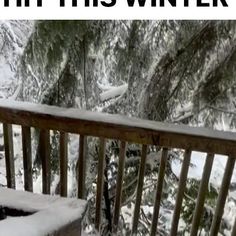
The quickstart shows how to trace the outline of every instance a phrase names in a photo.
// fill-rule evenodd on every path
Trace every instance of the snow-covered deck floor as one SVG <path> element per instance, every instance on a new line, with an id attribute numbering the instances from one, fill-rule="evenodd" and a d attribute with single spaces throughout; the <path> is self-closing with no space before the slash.
<path id="1" fill-rule="evenodd" d="M 86 201 L 77 199 L 64 198 L 57 196 L 42 195 L 21 191 L 11 190 L 13 189 L 0 188 L 0 205 L 10 208 L 35 213 L 29 216 L 19 217 L 10 217 L 4 220 L 0 221 L 0 236 L 39 236 L 48 235 L 56 231 L 62 227 L 67 225 L 79 219 L 81 219 L 86 209 Z"/>

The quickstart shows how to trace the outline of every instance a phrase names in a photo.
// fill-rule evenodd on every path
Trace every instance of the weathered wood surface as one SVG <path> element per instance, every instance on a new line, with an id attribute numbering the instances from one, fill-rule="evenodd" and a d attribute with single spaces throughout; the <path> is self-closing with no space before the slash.
<path id="1" fill-rule="evenodd" d="M 121 142 L 120 145 L 119 161 L 117 177 L 116 192 L 115 202 L 114 206 L 113 225 L 113 232 L 114 234 L 117 233 L 117 229 L 119 221 L 121 205 L 122 196 L 122 192 L 123 178 L 125 162 L 126 154 L 126 142 Z"/>
<path id="2" fill-rule="evenodd" d="M 142 148 L 141 161 L 139 167 L 139 171 L 138 182 L 136 192 L 136 200 L 135 205 L 133 218 L 132 233 L 131 235 L 136 235 L 137 233 L 138 226 L 140 213 L 140 208 L 141 204 L 143 187 L 144 181 L 145 171 L 147 154 L 147 150 L 148 146 L 147 145 L 143 145 Z"/>
<path id="3" fill-rule="evenodd" d="M 203 171 L 202 178 L 198 192 L 197 202 L 196 203 L 193 216 L 190 235 L 193 236 L 197 236 L 201 218 L 204 208 L 205 195 L 206 195 L 208 187 L 209 181 L 213 163 L 214 158 L 214 154 L 208 154 L 206 158 L 204 169 Z"/>
<path id="4" fill-rule="evenodd" d="M 22 125 L 22 144 L 23 158 L 24 176 L 24 187 L 26 191 L 28 191 L 32 192 L 33 190 L 32 170 L 32 162 L 31 143 L 31 134 L 30 127 L 23 127 Z"/>
<path id="5" fill-rule="evenodd" d="M 7 186 L 9 188 L 15 188 L 15 175 L 14 156 L 13 142 L 12 129 L 12 125 L 10 124 L 5 124 L 4 122 L 3 126 L 4 140 L 5 158 L 6 168 Z"/>
<path id="6" fill-rule="evenodd" d="M 61 196 L 66 197 L 67 195 L 67 179 L 68 174 L 67 170 L 68 160 L 68 134 L 63 132 L 60 132 L 60 194 Z"/>
<path id="7" fill-rule="evenodd" d="M 85 197 L 85 186 L 86 162 L 85 158 L 86 142 L 86 137 L 85 137 L 82 135 L 80 135 L 79 142 L 79 157 L 77 165 L 77 169 L 78 183 L 78 198 L 84 199 Z"/>
<path id="8" fill-rule="evenodd" d="M 50 194 L 51 175 L 51 171 L 50 152 L 50 134 L 48 130 L 40 130 L 39 145 L 39 152 L 40 158 L 42 162 L 42 192 L 45 194 Z"/>
<path id="9" fill-rule="evenodd" d="M 184 195 L 186 184 L 189 166 L 190 164 L 191 154 L 191 150 L 186 150 L 184 156 L 184 158 L 182 166 L 179 180 L 179 184 L 177 193 L 174 211 L 172 219 L 172 222 L 171 227 L 170 236 L 176 236 L 178 231 L 178 225 L 181 211 L 182 207 L 182 202 Z"/>
<path id="10" fill-rule="evenodd" d="M 103 138 L 101 138 L 100 141 L 99 157 L 98 164 L 97 184 L 96 201 L 95 221 L 95 226 L 96 230 L 100 231 L 100 224 L 101 218 L 102 204 L 103 194 L 104 178 L 105 160 L 106 142 L 107 141 Z"/>
<path id="11" fill-rule="evenodd" d="M 156 192 L 153 215 L 151 227 L 151 236 L 155 236 L 157 231 L 157 227 L 159 215 L 159 212 L 161 203 L 162 191 L 164 179 L 165 174 L 165 170 L 167 162 L 168 154 L 168 150 L 167 148 L 163 148 L 162 153 L 160 165 L 158 173 L 158 178 Z"/>
<path id="12" fill-rule="evenodd" d="M 225 204 L 228 193 L 229 188 L 232 176 L 234 170 L 235 162 L 235 158 L 229 156 L 227 161 L 224 174 L 219 193 L 216 204 L 216 208 L 214 214 L 210 230 L 210 236 L 214 236 L 217 235 L 220 228 L 221 220 L 223 215 L 224 209 Z"/>
<path id="13" fill-rule="evenodd" d="M 96 136 L 101 137 L 115 139 L 137 143 L 147 144 L 186 149 L 190 149 L 210 153 L 233 155 L 236 153 L 236 134 L 232 132 L 227 132 L 215 131 L 203 128 L 196 128 L 183 125 L 177 125 L 144 120 L 116 115 L 83 111 L 76 109 L 68 109 L 51 106 L 21 102 L 4 100 L 0 100 L 0 122 L 36 127 L 43 129 L 48 129 L 57 130 L 84 135 Z"/>

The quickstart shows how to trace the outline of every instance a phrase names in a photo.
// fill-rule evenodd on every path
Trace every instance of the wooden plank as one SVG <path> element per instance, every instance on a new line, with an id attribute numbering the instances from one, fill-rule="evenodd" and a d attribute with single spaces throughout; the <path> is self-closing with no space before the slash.
<path id="1" fill-rule="evenodd" d="M 146 162 L 147 152 L 147 145 L 143 145 L 142 148 L 141 160 L 139 168 L 139 174 L 137 187 L 136 192 L 136 199 L 134 212 L 132 230 L 132 235 L 135 235 L 137 232 L 138 225 L 139 219 L 140 208 L 142 196 L 143 183 L 144 179 Z"/>
<path id="2" fill-rule="evenodd" d="M 200 223 L 201 218 L 204 208 L 205 195 L 206 195 L 211 172 L 214 158 L 214 154 L 208 154 L 206 158 L 205 164 L 200 185 L 198 193 L 197 201 L 195 207 L 194 214 L 192 222 L 191 231 L 190 235 L 193 236 L 197 236 L 198 232 L 198 228 Z"/>
<path id="3" fill-rule="evenodd" d="M 78 198 L 85 199 L 85 180 L 86 162 L 85 158 L 86 144 L 86 137 L 82 135 L 80 135 L 79 144 L 79 156 L 77 166 L 78 185 Z"/>
<path id="4" fill-rule="evenodd" d="M 24 187 L 26 191 L 28 191 L 32 192 L 33 190 L 32 171 L 32 162 L 31 143 L 31 132 L 30 127 L 28 127 L 22 126 L 22 143 L 23 159 L 24 177 Z"/>
<path id="5" fill-rule="evenodd" d="M 126 142 L 122 142 L 120 143 L 119 160 L 118 169 L 116 185 L 116 193 L 114 209 L 113 222 L 113 233 L 116 234 L 119 221 L 121 204 L 122 192 L 123 177 L 125 160 L 126 154 Z"/>
<path id="6" fill-rule="evenodd" d="M 99 155 L 98 166 L 97 185 L 96 202 L 95 221 L 95 229 L 99 231 L 100 227 L 101 214 L 102 204 L 103 194 L 104 178 L 105 160 L 106 143 L 105 139 L 101 138 L 100 139 L 100 144 Z"/>
<path id="7" fill-rule="evenodd" d="M 170 236 L 175 236 L 177 235 L 179 219 L 182 205 L 182 202 L 186 185 L 188 171 L 190 163 L 191 155 L 191 151 L 186 149 L 183 162 L 180 175 L 178 190 L 176 198 L 176 201 L 173 215 L 172 219 L 172 223 L 171 227 Z"/>
<path id="8" fill-rule="evenodd" d="M 50 156 L 50 134 L 49 130 L 40 130 L 39 141 L 39 153 L 42 163 L 42 184 L 43 194 L 50 194 L 51 172 L 50 174 L 51 169 Z"/>
<path id="9" fill-rule="evenodd" d="M 43 105 L 21 102 L 10 102 L 6 100 L 0 100 L 0 121 L 7 123 L 18 124 L 26 126 L 36 127 L 49 130 L 49 129 L 81 134 L 121 140 L 130 142 L 155 145 L 185 149 L 191 148 L 193 150 L 211 153 L 225 154 L 226 155 L 236 154 L 236 134 L 231 132 L 216 131 L 204 128 L 197 128 L 180 125 L 169 124 L 144 120 L 116 115 L 105 114 L 86 111 L 82 111 L 77 109 L 70 109 L 60 108 L 52 106 Z"/>
<path id="10" fill-rule="evenodd" d="M 12 125 L 4 123 L 3 124 L 4 141 L 5 157 L 6 171 L 7 183 L 7 187 L 10 188 L 15 188 L 15 176 L 14 157 L 13 144 L 12 129 Z"/>
<path id="11" fill-rule="evenodd" d="M 226 200 L 228 193 L 229 188 L 231 179 L 233 172 L 235 164 L 235 158 L 229 156 L 227 162 L 220 190 L 217 200 L 216 207 L 213 218 L 210 230 L 210 236 L 214 236 L 217 235 L 219 230 L 223 213 Z"/>
<path id="12" fill-rule="evenodd" d="M 155 236 L 156 235 L 158 219 L 159 217 L 159 212 L 161 200 L 163 184 L 165 172 L 166 163 L 167 163 L 168 154 L 168 150 L 167 148 L 163 148 L 162 153 L 160 165 L 158 173 L 158 179 L 157 184 L 155 201 L 154 206 L 154 210 L 152 222 L 151 229 L 151 236 Z"/>
<path id="13" fill-rule="evenodd" d="M 63 132 L 60 132 L 60 194 L 62 197 L 66 197 L 67 195 L 67 178 L 68 174 L 67 172 L 68 158 L 68 134 Z"/>

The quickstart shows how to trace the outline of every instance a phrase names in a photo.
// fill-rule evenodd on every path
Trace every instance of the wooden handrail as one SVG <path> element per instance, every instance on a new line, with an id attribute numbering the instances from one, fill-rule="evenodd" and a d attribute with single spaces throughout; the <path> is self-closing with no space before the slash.
<path id="1" fill-rule="evenodd" d="M 191 127 L 184 125 L 177 125 L 145 120 L 118 115 L 114 115 L 74 109 L 69 109 L 31 103 L 6 100 L 0 99 L 0 122 L 11 124 L 15 124 L 49 130 L 57 130 L 72 133 L 76 133 L 87 136 L 92 136 L 115 139 L 137 143 L 155 145 L 174 148 L 187 149 L 209 153 L 214 153 L 228 155 L 232 155 L 236 154 L 236 134 L 232 132 L 224 132 L 201 128 Z"/>
<path id="2" fill-rule="evenodd" d="M 42 185 L 43 193 L 50 194 L 51 175 L 50 156 L 50 130 L 55 130 L 60 132 L 60 153 L 58 158 L 60 159 L 60 194 L 67 197 L 67 186 L 68 144 L 67 133 L 75 133 L 80 135 L 80 146 L 78 152 L 78 159 L 76 167 L 78 182 L 78 198 L 85 198 L 85 159 L 87 136 L 94 136 L 100 138 L 100 145 L 98 161 L 98 165 L 95 220 L 95 227 L 99 232 L 101 224 L 103 194 L 105 162 L 106 158 L 106 143 L 108 143 L 108 139 L 115 139 L 121 142 L 117 180 L 116 197 L 114 206 L 113 223 L 113 233 L 117 233 L 121 206 L 123 177 L 126 155 L 126 146 L 129 142 L 142 144 L 142 152 L 140 160 L 138 182 L 136 192 L 136 198 L 132 229 L 132 234 L 136 235 L 138 231 L 140 213 L 142 198 L 143 184 L 145 176 L 145 166 L 149 145 L 154 145 L 162 149 L 162 153 L 157 182 L 152 225 L 150 228 L 151 235 L 155 235 L 158 230 L 158 217 L 161 204 L 162 190 L 169 149 L 174 148 L 184 149 L 185 153 L 181 171 L 170 233 L 170 235 L 177 235 L 178 229 L 178 224 L 180 216 L 192 151 L 199 151 L 208 153 L 197 198 L 197 203 L 193 215 L 191 231 L 191 235 L 197 235 L 201 216 L 203 211 L 205 196 L 212 167 L 214 154 L 222 154 L 228 156 L 228 160 L 218 198 L 217 204 L 210 231 L 211 235 L 216 235 L 219 230 L 220 223 L 223 213 L 225 203 L 234 167 L 236 154 L 236 134 L 232 132 L 224 132 L 201 128 L 170 124 L 145 120 L 117 115 L 106 114 L 80 110 L 76 109 L 69 109 L 37 104 L 6 100 L 0 100 L 0 123 L 3 123 L 5 153 L 7 180 L 7 187 L 15 188 L 14 153 L 12 131 L 12 124 L 22 125 L 22 144 L 24 167 L 24 180 L 25 190 L 33 192 L 32 175 L 31 134 L 30 127 L 36 127 L 39 131 L 39 145 L 38 149 L 42 164 Z M 233 231 L 236 231 L 236 222 Z"/>

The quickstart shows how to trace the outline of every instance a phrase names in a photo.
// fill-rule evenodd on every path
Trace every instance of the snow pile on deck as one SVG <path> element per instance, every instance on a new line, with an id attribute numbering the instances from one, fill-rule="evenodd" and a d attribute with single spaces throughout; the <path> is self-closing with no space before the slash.
<path id="1" fill-rule="evenodd" d="M 0 204 L 7 207 L 27 212 L 31 212 L 35 214 L 23 217 L 10 217 L 0 222 L 0 236 L 38 236 L 47 235 L 70 223 L 76 220 L 82 216 L 86 208 L 86 201 L 83 200 L 63 198 L 57 196 L 41 195 L 29 193 L 30 192 L 17 191 L 10 189 L 0 188 Z"/>

